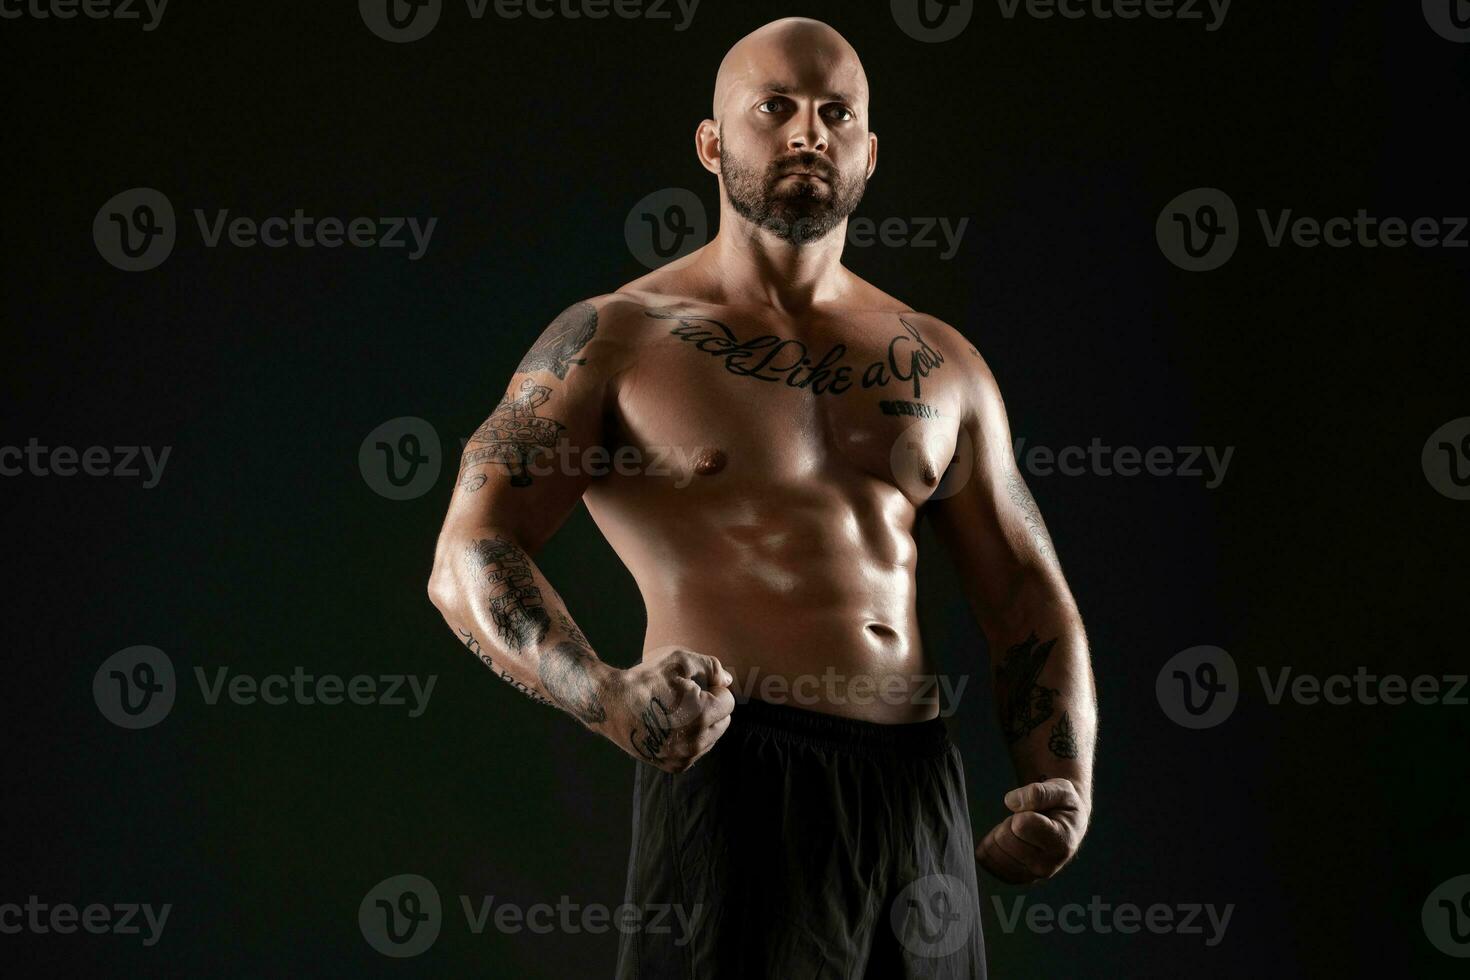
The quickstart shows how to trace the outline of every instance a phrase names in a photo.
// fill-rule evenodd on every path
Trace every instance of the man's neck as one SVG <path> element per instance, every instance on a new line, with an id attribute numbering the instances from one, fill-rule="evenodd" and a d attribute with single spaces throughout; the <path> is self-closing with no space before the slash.
<path id="1" fill-rule="evenodd" d="M 740 302 L 766 305 L 785 313 L 800 313 L 817 304 L 836 300 L 849 289 L 849 273 L 841 264 L 846 228 L 845 220 L 821 239 L 801 246 L 795 246 L 756 226 L 731 211 L 722 212 L 721 228 L 714 240 L 701 252 L 700 261 L 704 272 L 716 282 L 721 292 L 730 297 L 740 297 Z"/>

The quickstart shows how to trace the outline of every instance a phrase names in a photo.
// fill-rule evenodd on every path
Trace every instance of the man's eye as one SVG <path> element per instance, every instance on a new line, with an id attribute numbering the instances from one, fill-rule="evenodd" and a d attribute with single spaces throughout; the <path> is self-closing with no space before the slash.
<path id="1" fill-rule="evenodd" d="M 759 104 L 758 110 L 762 112 L 774 113 L 780 111 L 782 104 L 781 100 L 769 99 Z"/>
<path id="2" fill-rule="evenodd" d="M 829 113 L 835 117 L 840 121 L 851 121 L 855 116 L 852 110 L 844 106 L 834 106 L 829 108 Z"/>

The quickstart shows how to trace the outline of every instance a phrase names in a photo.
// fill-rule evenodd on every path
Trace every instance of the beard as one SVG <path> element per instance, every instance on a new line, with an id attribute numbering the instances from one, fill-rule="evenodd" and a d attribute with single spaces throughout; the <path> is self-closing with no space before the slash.
<path id="1" fill-rule="evenodd" d="M 856 209 L 865 191 L 866 175 L 860 171 L 855 175 L 844 175 L 817 153 L 806 150 L 773 162 L 763 169 L 745 164 L 726 144 L 721 130 L 721 176 L 732 207 L 741 217 L 792 245 L 801 246 L 821 239 L 842 222 Z M 825 182 L 807 179 L 783 181 L 783 176 L 794 169 L 808 170 L 823 178 Z"/>

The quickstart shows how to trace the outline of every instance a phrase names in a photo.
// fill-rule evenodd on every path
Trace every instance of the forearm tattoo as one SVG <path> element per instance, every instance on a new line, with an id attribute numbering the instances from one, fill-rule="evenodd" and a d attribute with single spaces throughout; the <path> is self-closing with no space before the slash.
<path id="1" fill-rule="evenodd" d="M 634 748 L 643 759 L 656 762 L 672 732 L 671 714 L 668 709 L 657 696 L 653 696 L 650 704 L 640 715 L 644 730 L 641 735 L 636 728 L 629 733 Z"/>
<path id="2" fill-rule="evenodd" d="M 497 536 L 489 539 L 475 540 L 467 551 L 466 560 L 472 570 L 482 575 L 489 586 L 488 601 L 492 620 L 503 643 L 513 651 L 540 644 L 550 628 L 550 618 L 534 580 L 529 559 L 523 550 L 511 542 Z"/>
<path id="3" fill-rule="evenodd" d="M 591 645 L 583 633 L 566 614 L 558 611 L 556 615 L 557 624 L 572 641 L 590 649 Z"/>
<path id="4" fill-rule="evenodd" d="M 1010 500 L 1019 509 L 1024 523 L 1042 557 L 1049 560 L 1055 559 L 1054 547 L 1036 503 L 1028 487 L 1018 472 L 1013 471 L 1007 482 L 1007 489 Z"/>
<path id="5" fill-rule="evenodd" d="M 598 661 L 586 647 L 571 641 L 561 641 L 551 648 L 540 653 L 538 672 L 543 687 L 558 704 L 585 724 L 596 724 L 606 720 L 606 714 L 589 668 Z"/>
<path id="6" fill-rule="evenodd" d="M 553 706 L 553 702 L 542 696 L 525 684 L 504 670 L 495 665 L 490 655 L 486 653 L 472 634 L 463 630 L 457 630 L 464 645 L 482 661 L 489 669 L 503 680 L 538 704 Z"/>
<path id="7" fill-rule="evenodd" d="M 1054 699 L 1060 691 L 1040 685 L 1039 678 L 1057 639 L 1040 642 L 1033 630 L 1025 640 L 1009 648 L 1001 666 L 996 669 L 997 702 L 1002 728 L 1009 744 L 1015 744 L 1050 718 L 1054 709 Z"/>
<path id="8" fill-rule="evenodd" d="M 1076 759 L 1078 754 L 1077 740 L 1068 713 L 1064 711 L 1052 729 L 1048 741 L 1048 747 L 1053 754 L 1059 758 L 1066 759 Z"/>
<path id="9" fill-rule="evenodd" d="M 469 438 L 461 462 L 461 487 L 467 492 L 475 492 L 484 486 L 488 475 L 480 468 L 493 464 L 503 466 L 510 474 L 510 485 L 516 488 L 532 484 L 528 464 L 539 455 L 552 449 L 565 426 L 553 419 L 535 414 L 536 410 L 551 398 L 551 390 L 525 377 L 515 397 L 505 396 L 494 411 Z"/>

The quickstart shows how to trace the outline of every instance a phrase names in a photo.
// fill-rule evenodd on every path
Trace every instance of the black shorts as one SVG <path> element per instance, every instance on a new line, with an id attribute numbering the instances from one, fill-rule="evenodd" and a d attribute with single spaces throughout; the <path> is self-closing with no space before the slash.
<path id="1" fill-rule="evenodd" d="M 730 726 L 714 747 L 689 770 L 676 776 L 640 763 L 637 768 L 626 902 L 642 907 L 644 922 L 663 925 L 622 932 L 616 975 L 619 980 L 871 980 L 986 978 L 973 840 L 960 755 L 947 736 L 942 719 L 888 726 L 753 700 L 736 706 Z"/>

